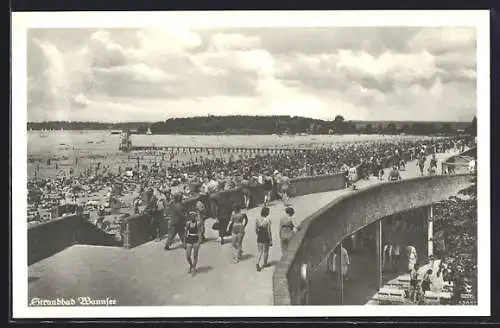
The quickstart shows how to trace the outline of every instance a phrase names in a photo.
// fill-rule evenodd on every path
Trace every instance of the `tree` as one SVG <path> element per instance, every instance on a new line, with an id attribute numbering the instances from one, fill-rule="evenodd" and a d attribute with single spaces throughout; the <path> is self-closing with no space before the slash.
<path id="1" fill-rule="evenodd" d="M 441 132 L 445 134 L 453 134 L 454 131 L 453 128 L 452 128 L 450 123 L 445 123 L 441 128 Z"/>
<path id="2" fill-rule="evenodd" d="M 337 115 L 334 120 L 333 123 L 333 128 L 336 133 L 344 133 L 344 122 L 345 120 L 343 116 L 339 115 Z"/>
<path id="3" fill-rule="evenodd" d="M 477 120 L 476 116 L 474 116 L 472 121 L 471 124 L 467 127 L 466 132 L 467 133 L 473 136 L 477 136 Z"/>
<path id="4" fill-rule="evenodd" d="M 365 133 L 367 134 L 371 134 L 372 132 L 372 126 L 369 122 L 365 127 Z"/>
<path id="5" fill-rule="evenodd" d="M 384 129 L 383 125 L 379 124 L 377 127 L 377 133 L 380 134 L 384 134 Z"/>
<path id="6" fill-rule="evenodd" d="M 388 124 L 386 128 L 386 133 L 389 134 L 396 134 L 397 130 L 395 123 L 392 122 Z"/>
<path id="7" fill-rule="evenodd" d="M 411 128 L 409 124 L 405 123 L 402 128 L 402 132 L 403 132 L 407 134 L 411 133 Z"/>
<path id="8" fill-rule="evenodd" d="M 435 228 L 444 239 L 445 250 L 441 257 L 446 259 L 455 273 L 457 273 L 455 283 L 457 288 L 456 295 L 461 294 L 465 286 L 465 280 L 468 279 L 472 281 L 473 288 L 472 292 L 476 297 L 477 289 L 477 184 L 477 174 L 472 179 L 472 184 L 466 188 L 460 191 L 458 196 L 453 196 L 449 199 L 435 205 L 434 210 Z"/>
<path id="9" fill-rule="evenodd" d="M 358 133 L 357 132 L 356 126 L 353 122 L 349 121 L 350 122 L 343 122 L 343 133 L 352 134 Z"/>
<path id="10" fill-rule="evenodd" d="M 344 117 L 341 115 L 337 115 L 334 120 L 334 122 L 341 122 L 345 121 Z"/>
<path id="11" fill-rule="evenodd" d="M 435 124 L 431 123 L 414 123 L 413 126 L 413 133 L 417 135 L 429 135 L 435 133 L 437 129 L 436 128 Z"/>
<path id="12" fill-rule="evenodd" d="M 315 124 L 313 123 L 311 123 L 309 129 L 309 134 L 314 134 L 315 132 Z"/>

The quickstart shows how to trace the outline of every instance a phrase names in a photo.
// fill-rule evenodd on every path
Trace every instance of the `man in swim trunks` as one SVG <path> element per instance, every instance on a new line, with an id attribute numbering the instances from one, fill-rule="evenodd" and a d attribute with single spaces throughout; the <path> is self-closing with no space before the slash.
<path id="1" fill-rule="evenodd" d="M 289 206 L 289 195 L 290 183 L 290 179 L 287 177 L 289 176 L 282 176 L 280 180 L 280 191 L 283 203 L 285 206 Z"/>
<path id="2" fill-rule="evenodd" d="M 273 179 L 269 174 L 265 174 L 263 181 L 264 197 L 264 206 L 268 206 L 267 205 L 271 200 L 271 195 L 273 188 Z"/>

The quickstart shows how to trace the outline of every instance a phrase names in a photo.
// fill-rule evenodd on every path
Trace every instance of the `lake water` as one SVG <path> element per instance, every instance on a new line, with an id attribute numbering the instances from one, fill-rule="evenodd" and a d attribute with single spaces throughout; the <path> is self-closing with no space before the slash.
<path id="1" fill-rule="evenodd" d="M 384 141 L 398 139 L 412 139 L 416 137 L 410 136 L 353 135 L 317 135 L 295 136 L 260 135 L 142 135 L 132 135 L 132 145 L 145 145 L 149 144 L 169 146 L 202 146 L 207 147 L 211 146 L 242 147 L 295 147 L 330 146 L 341 143 L 350 142 L 377 141 Z M 78 151 L 80 155 L 89 154 L 102 154 L 117 153 L 121 137 L 120 135 L 111 135 L 110 131 L 52 131 L 48 132 L 32 131 L 28 133 L 28 143 L 27 147 L 28 155 L 59 155 L 66 153 Z"/>

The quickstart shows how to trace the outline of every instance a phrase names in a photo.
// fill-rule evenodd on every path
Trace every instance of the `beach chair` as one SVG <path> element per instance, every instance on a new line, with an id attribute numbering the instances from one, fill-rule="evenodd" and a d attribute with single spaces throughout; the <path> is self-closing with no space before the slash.
<path id="1" fill-rule="evenodd" d="M 426 291 L 423 298 L 426 305 L 439 305 L 440 303 L 440 293 L 435 292 L 431 291 Z"/>
<path id="2" fill-rule="evenodd" d="M 452 297 L 453 293 L 451 292 L 446 291 L 442 291 L 439 293 L 440 303 L 442 305 L 449 305 L 453 304 L 452 301 Z"/>
<path id="3" fill-rule="evenodd" d="M 379 304 L 401 304 L 405 302 L 405 291 L 402 289 L 394 287 L 388 287 L 386 286 L 381 288 L 378 292 L 378 293 L 371 299 L 379 302 Z"/>

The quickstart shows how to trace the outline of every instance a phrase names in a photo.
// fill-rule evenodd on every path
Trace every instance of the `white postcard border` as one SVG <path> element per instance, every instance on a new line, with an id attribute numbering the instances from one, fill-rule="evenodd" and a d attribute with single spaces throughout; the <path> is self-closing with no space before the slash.
<path id="1" fill-rule="evenodd" d="M 28 318 L 109 318 L 169 317 L 173 318 L 204 317 L 308 317 L 421 316 L 490 316 L 490 310 L 490 75 L 489 68 L 490 58 L 489 11 L 342 11 L 330 12 L 326 11 L 220 12 L 34 12 L 12 13 L 12 209 L 12 245 L 13 317 L 17 319 Z M 477 27 L 477 91 L 478 148 L 478 218 L 478 285 L 478 306 L 289 306 L 230 306 L 207 306 L 67 307 L 28 307 L 27 226 L 26 217 L 27 190 L 26 186 L 27 172 L 27 140 L 26 125 L 27 97 L 26 32 L 28 28 L 69 28 L 170 27 L 177 26 L 194 28 L 235 27 L 288 27 L 363 26 L 432 26 L 439 27 L 450 26 Z"/>

